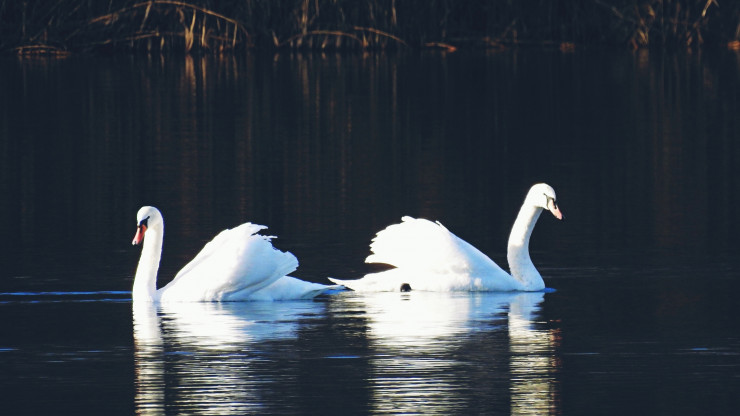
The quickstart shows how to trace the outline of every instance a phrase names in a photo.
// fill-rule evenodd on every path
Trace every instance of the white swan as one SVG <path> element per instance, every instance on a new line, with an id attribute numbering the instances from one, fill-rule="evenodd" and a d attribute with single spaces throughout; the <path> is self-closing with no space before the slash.
<path id="1" fill-rule="evenodd" d="M 543 209 L 548 209 L 558 220 L 563 218 L 557 204 L 555 192 L 548 184 L 540 183 L 531 187 L 515 221 L 508 242 L 508 260 L 512 275 L 508 274 L 487 256 L 449 231 L 442 224 L 404 216 L 401 223 L 392 225 L 377 233 L 370 246 L 372 254 L 366 258 L 366 263 L 385 263 L 396 267 L 386 271 L 369 274 L 358 280 L 342 280 L 330 278 L 332 282 L 343 285 L 356 291 L 365 292 L 413 290 L 434 291 L 539 291 L 545 288 L 544 281 L 532 262 L 529 253 L 529 244 L 531 233 Z"/>
<path id="2" fill-rule="evenodd" d="M 340 287 L 302 281 L 286 275 L 297 268 L 298 262 L 293 254 L 275 249 L 270 241 L 273 237 L 256 234 L 267 226 L 245 223 L 235 228 L 222 231 L 210 242 L 206 244 L 199 254 L 182 269 L 169 284 L 157 291 L 156 282 L 162 248 L 164 229 L 163 217 L 158 209 L 150 206 L 144 206 L 137 213 L 137 231 L 132 243 L 136 245 L 144 241 L 142 252 L 137 269 L 132 292 L 133 301 L 167 302 L 198 301 L 232 301 L 306 299 Z"/>

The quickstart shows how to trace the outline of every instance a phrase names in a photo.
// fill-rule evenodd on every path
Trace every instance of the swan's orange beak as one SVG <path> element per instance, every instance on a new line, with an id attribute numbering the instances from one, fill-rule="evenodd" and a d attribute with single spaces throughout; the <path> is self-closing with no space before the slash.
<path id="1" fill-rule="evenodd" d="M 548 199 L 547 208 L 557 219 L 562 220 L 563 216 L 559 208 L 554 200 L 555 199 Z"/>
<path id="2" fill-rule="evenodd" d="M 137 231 L 132 242 L 132 245 L 136 245 L 140 244 L 144 237 L 147 228 L 146 225 L 142 224 L 137 227 Z"/>

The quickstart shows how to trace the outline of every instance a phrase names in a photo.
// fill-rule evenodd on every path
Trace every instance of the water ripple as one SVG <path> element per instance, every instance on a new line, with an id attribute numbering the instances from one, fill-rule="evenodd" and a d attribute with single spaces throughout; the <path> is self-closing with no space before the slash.
<path id="1" fill-rule="evenodd" d="M 0 292 L 0 303 L 42 303 L 65 302 L 127 302 L 131 300 L 131 291 L 42 291 L 36 292 L 24 291 L 22 292 Z"/>

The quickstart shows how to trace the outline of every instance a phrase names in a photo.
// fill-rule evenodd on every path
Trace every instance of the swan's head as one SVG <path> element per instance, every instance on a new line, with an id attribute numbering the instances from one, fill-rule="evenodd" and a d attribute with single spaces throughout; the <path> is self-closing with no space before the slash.
<path id="1" fill-rule="evenodd" d="M 544 183 L 538 183 L 531 187 L 526 198 L 525 203 L 550 211 L 557 219 L 562 219 L 563 216 L 557 204 L 556 195 L 554 189 L 550 186 Z"/>
<path id="2" fill-rule="evenodd" d="M 144 206 L 137 212 L 137 231 L 131 245 L 137 245 L 141 243 L 147 230 L 148 229 L 155 226 L 162 225 L 163 221 L 161 214 L 157 208 L 149 206 Z"/>

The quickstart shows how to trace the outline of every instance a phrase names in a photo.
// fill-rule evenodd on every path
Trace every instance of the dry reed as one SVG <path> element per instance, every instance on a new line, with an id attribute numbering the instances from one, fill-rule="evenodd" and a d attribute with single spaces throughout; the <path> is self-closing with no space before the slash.
<path id="1" fill-rule="evenodd" d="M 513 2 L 485 0 L 475 2 L 451 0 L 110 0 L 103 2 L 71 0 L 0 0 L 0 50 L 26 54 L 63 54 L 69 51 L 99 50 L 134 50 L 184 52 L 221 52 L 253 48 L 356 49 L 377 49 L 413 47 L 433 47 L 451 51 L 459 47 L 498 48 L 516 45 L 551 45 L 567 52 L 583 45 L 623 44 L 634 47 L 665 46 L 691 47 L 706 44 L 734 47 L 740 39 L 740 2 L 727 0 L 520 0 Z"/>

